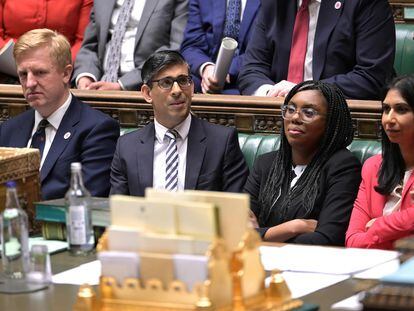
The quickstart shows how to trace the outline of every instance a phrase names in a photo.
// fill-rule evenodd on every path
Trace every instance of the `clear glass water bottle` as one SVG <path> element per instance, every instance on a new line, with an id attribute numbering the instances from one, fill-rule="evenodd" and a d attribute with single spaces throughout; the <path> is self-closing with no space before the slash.
<path id="1" fill-rule="evenodd" d="M 94 239 L 90 203 L 90 194 L 83 184 L 82 171 L 81 163 L 76 162 L 71 164 L 71 185 L 65 196 L 66 206 L 66 215 L 67 239 L 69 246 L 69 252 L 74 255 L 86 255 L 92 251 L 94 247 Z"/>
<path id="2" fill-rule="evenodd" d="M 1 219 L 0 223 L 1 233 L 2 255 L 3 273 L 7 278 L 16 279 L 21 279 L 25 277 L 29 270 L 30 260 L 28 244 L 28 217 L 25 211 L 20 206 L 16 188 L 16 184 L 13 180 L 6 183 L 6 203 L 4 211 L 1 214 Z"/>

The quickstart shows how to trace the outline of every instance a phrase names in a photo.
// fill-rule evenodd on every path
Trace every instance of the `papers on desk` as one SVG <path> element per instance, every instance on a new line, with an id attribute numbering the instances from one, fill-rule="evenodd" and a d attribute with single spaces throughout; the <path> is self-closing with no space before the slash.
<path id="1" fill-rule="evenodd" d="M 392 260 L 398 258 L 398 252 L 392 251 L 364 249 L 346 248 L 341 248 L 318 246 L 286 245 L 281 247 L 272 247 L 264 246 L 260 247 L 261 257 L 265 270 L 269 271 L 274 269 L 278 269 L 284 271 L 307 272 L 326 274 L 351 275 L 368 269 L 378 265 Z"/>
<path id="2" fill-rule="evenodd" d="M 332 285 L 342 281 L 350 277 L 347 275 L 334 275 L 314 273 L 292 272 L 283 272 L 282 274 L 291 292 L 293 298 L 299 298 L 306 295 L 321 289 Z M 266 284 L 268 284 L 270 280 L 269 276 L 266 280 Z"/>
<path id="3" fill-rule="evenodd" d="M 53 275 L 52 279 L 53 283 L 61 284 L 65 284 L 82 285 L 82 284 L 97 285 L 99 284 L 99 278 L 101 274 L 101 265 L 100 261 L 96 260 L 85 264 L 80 265 L 80 266 L 63 272 L 55 275 Z"/>

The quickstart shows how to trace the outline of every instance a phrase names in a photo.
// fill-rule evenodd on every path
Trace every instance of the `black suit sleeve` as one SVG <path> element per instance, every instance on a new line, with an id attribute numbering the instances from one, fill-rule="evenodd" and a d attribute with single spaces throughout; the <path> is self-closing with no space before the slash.
<path id="1" fill-rule="evenodd" d="M 247 165 L 239 146 L 238 139 L 237 131 L 234 129 L 232 129 L 228 136 L 224 158 L 222 171 L 223 175 L 222 182 L 223 180 L 223 186 L 222 190 L 226 192 L 242 192 L 246 180 L 249 173 Z"/>
<path id="2" fill-rule="evenodd" d="M 120 131 L 118 122 L 111 118 L 105 118 L 103 121 L 98 123 L 88 134 L 82 144 L 82 151 L 81 155 L 82 169 L 84 176 L 85 187 L 90 191 L 93 196 L 97 196 L 104 197 L 108 196 L 110 187 L 109 183 L 110 167 L 116 144 Z"/>
<path id="3" fill-rule="evenodd" d="M 119 139 L 117 144 L 112 163 L 111 167 L 110 182 L 111 186 L 110 195 L 117 194 L 129 195 L 128 180 L 126 169 L 126 165 L 124 161 L 121 156 L 122 152 L 122 139 Z"/>

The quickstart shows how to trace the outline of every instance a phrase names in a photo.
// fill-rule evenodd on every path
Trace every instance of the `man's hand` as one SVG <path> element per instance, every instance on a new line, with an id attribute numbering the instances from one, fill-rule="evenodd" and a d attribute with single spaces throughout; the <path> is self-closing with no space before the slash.
<path id="1" fill-rule="evenodd" d="M 87 89 L 92 90 L 120 90 L 122 89 L 119 83 L 107 82 L 101 81 L 97 81 L 99 82 L 94 82 L 90 84 L 89 85 Z"/>
<path id="2" fill-rule="evenodd" d="M 271 97 L 276 97 L 280 96 L 281 97 L 285 97 L 289 92 L 296 84 L 292 82 L 285 80 L 283 80 L 273 86 L 273 88 L 269 90 L 266 96 Z"/>
<path id="3" fill-rule="evenodd" d="M 214 75 L 215 65 L 209 64 L 204 67 L 202 74 L 201 86 L 203 94 L 208 93 L 220 93 L 222 89 L 223 88 L 218 85 L 218 81 L 214 78 Z M 226 80 L 227 83 L 230 83 L 230 77 L 231 76 L 227 75 Z"/>
<path id="4" fill-rule="evenodd" d="M 95 81 L 91 78 L 86 76 L 83 77 L 82 77 L 78 80 L 77 87 L 79 89 L 88 89 L 89 85 Z"/>

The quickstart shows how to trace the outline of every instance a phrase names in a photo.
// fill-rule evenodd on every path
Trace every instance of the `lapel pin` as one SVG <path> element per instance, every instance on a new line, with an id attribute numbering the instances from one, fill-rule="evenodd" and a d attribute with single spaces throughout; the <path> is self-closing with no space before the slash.
<path id="1" fill-rule="evenodd" d="M 334 6 L 336 10 L 339 10 L 340 9 L 342 4 L 341 3 L 340 1 L 337 1 Z"/>
<path id="2" fill-rule="evenodd" d="M 64 135 L 64 139 L 67 140 L 71 135 L 71 133 L 70 132 L 66 132 Z"/>

